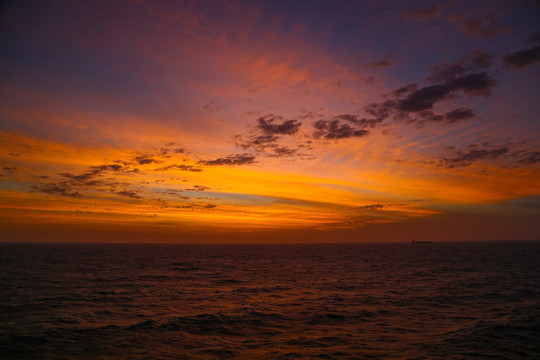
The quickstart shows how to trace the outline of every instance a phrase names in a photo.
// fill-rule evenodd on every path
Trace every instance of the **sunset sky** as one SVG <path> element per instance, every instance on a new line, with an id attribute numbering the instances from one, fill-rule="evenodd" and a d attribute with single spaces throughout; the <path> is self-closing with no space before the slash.
<path id="1" fill-rule="evenodd" d="M 276 1 L 98 1 L 94 0 L 12 1 L 0 4 L 0 226 L 4 241 L 42 241 L 257 242 L 509 240 L 540 239 L 540 3 L 536 1 L 335 1 Z"/>

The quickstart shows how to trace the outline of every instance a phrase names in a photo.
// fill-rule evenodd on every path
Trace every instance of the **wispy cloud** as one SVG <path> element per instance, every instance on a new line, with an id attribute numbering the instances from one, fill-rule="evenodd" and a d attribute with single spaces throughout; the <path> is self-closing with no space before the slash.
<path id="1" fill-rule="evenodd" d="M 255 163 L 256 157 L 250 154 L 245 153 L 243 154 L 236 154 L 210 160 L 203 160 L 199 161 L 199 165 L 200 164 L 211 166 L 228 166 L 245 165 L 249 165 Z"/>
<path id="2" fill-rule="evenodd" d="M 492 160 L 500 158 L 510 152 L 510 148 L 502 147 L 504 148 L 486 149 L 479 149 L 475 148 L 471 149 L 466 152 L 458 151 L 454 157 L 442 157 L 439 161 L 439 166 L 448 168 L 463 167 L 469 166 L 477 161 L 482 160 Z"/>

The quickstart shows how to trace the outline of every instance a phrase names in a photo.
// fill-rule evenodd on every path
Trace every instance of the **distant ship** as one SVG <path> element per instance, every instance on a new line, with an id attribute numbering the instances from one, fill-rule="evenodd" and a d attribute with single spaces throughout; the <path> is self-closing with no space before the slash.
<path id="1" fill-rule="evenodd" d="M 412 244 L 432 244 L 432 241 L 420 241 L 412 240 Z"/>

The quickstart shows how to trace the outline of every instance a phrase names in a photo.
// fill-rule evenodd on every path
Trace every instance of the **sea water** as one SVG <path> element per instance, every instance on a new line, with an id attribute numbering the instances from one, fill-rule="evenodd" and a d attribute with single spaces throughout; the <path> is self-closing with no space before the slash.
<path id="1" fill-rule="evenodd" d="M 0 244 L 0 358 L 5 359 L 447 359 L 540 359 L 540 242 L 487 242 L 482 243 L 278 245 L 157 245 L 109 244 Z"/>

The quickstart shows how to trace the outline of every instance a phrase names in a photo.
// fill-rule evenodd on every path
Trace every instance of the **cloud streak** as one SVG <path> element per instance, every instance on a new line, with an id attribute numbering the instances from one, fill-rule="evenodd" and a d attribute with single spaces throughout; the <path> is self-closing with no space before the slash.
<path id="1" fill-rule="evenodd" d="M 197 163 L 209 166 L 231 166 L 246 165 L 250 165 L 255 163 L 256 157 L 247 153 L 242 154 L 236 154 L 210 160 L 202 160 Z"/>

